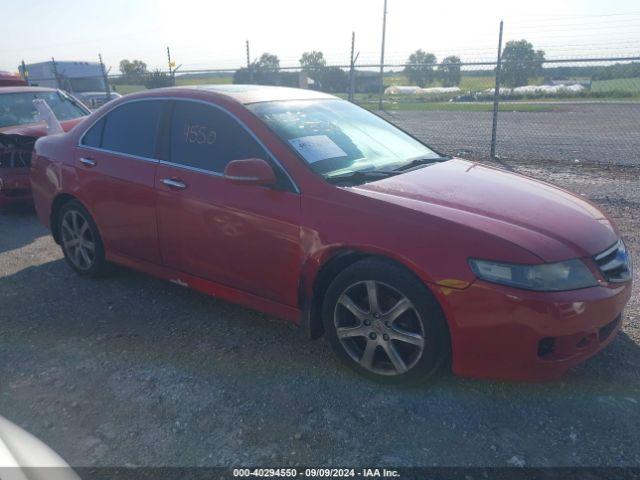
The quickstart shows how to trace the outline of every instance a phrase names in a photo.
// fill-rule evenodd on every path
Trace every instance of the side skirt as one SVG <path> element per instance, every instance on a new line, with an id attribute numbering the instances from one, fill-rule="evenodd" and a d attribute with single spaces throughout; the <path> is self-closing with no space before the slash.
<path id="1" fill-rule="evenodd" d="M 302 313 L 300 309 L 269 300 L 231 287 L 162 266 L 117 254 L 107 253 L 107 261 L 152 275 L 215 297 L 295 323 L 300 325 Z"/>

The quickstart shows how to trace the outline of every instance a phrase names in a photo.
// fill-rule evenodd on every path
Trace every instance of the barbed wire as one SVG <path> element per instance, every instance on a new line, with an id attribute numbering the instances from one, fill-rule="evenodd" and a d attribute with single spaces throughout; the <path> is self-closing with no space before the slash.
<path id="1" fill-rule="evenodd" d="M 522 20 L 513 19 L 505 22 L 505 43 L 510 40 L 525 38 L 534 44 L 534 48 L 544 50 L 550 60 L 569 60 L 573 57 L 586 56 L 599 59 L 606 57 L 631 57 L 640 54 L 640 44 L 632 40 L 633 36 L 629 32 L 637 30 L 640 37 L 640 11 L 621 13 L 573 15 L 565 14 L 533 14 Z M 497 60 L 496 48 L 497 32 L 488 30 L 474 35 L 476 46 L 456 48 L 448 47 L 449 53 L 445 53 L 443 48 L 423 48 L 437 53 L 439 58 L 454 55 L 460 57 L 463 65 L 486 65 Z M 182 70 L 233 70 L 246 65 L 246 61 L 243 57 L 244 49 L 238 47 L 238 55 L 212 59 L 191 59 L 184 62 Z M 389 68 L 404 68 L 412 51 L 386 51 Z M 360 51 L 358 68 L 371 68 L 378 67 L 379 51 Z M 327 65 L 348 68 L 348 53 L 346 47 L 344 52 L 331 51 L 326 53 Z M 282 69 L 294 69 L 299 68 L 300 55 L 288 54 L 279 58 Z M 30 51 L 46 47 L 29 47 L 25 48 L 2 48 L 0 52 L 6 52 L 22 50 Z M 47 44 L 47 47 L 82 44 L 88 43 L 84 42 L 67 42 Z M 91 39 L 89 43 L 94 44 L 108 40 L 111 36 L 104 36 L 98 39 Z M 162 64 L 155 63 L 155 68 L 162 69 Z M 542 42 L 535 41 L 542 37 Z M 541 17 L 545 20 L 534 20 Z"/>

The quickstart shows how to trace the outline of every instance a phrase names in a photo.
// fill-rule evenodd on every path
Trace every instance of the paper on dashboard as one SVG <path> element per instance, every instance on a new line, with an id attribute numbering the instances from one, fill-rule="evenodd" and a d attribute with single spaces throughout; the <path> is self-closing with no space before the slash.
<path id="1" fill-rule="evenodd" d="M 326 135 L 311 135 L 288 140 L 291 144 L 303 157 L 309 164 L 331 158 L 342 157 L 348 155 L 332 140 Z"/>

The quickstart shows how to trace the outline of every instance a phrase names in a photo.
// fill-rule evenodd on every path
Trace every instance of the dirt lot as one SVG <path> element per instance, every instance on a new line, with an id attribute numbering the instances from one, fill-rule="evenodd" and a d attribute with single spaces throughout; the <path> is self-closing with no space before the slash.
<path id="1" fill-rule="evenodd" d="M 534 112 L 499 112 L 496 154 L 501 157 L 531 160 L 546 159 L 572 161 L 595 162 L 604 164 L 635 165 L 640 164 L 640 102 L 620 102 L 605 103 L 590 102 L 576 103 L 551 103 L 553 110 Z M 492 121 L 492 112 L 475 112 L 432 111 L 428 112 L 393 112 L 388 118 L 443 152 L 471 158 L 485 158 L 489 155 Z"/>
<path id="2" fill-rule="evenodd" d="M 637 270 L 636 285 L 621 334 L 603 353 L 571 372 L 563 381 L 546 384 L 513 384 L 455 378 L 447 372 L 431 384 L 420 388 L 382 388 L 342 369 L 323 340 L 311 342 L 287 323 L 128 270 L 99 281 L 82 280 L 67 267 L 58 248 L 29 209 L 13 209 L 0 215 L 0 413 L 40 437 L 73 465 L 261 465 L 512 466 L 640 466 L 640 311 Z M 618 167 L 598 168 L 580 164 L 510 162 L 510 168 L 564 185 L 596 201 L 616 219 L 640 266 L 640 195 L 637 169 Z"/>

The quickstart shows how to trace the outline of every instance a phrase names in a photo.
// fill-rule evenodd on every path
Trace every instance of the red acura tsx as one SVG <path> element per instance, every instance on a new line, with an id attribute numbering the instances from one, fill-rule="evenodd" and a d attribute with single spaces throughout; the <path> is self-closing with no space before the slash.
<path id="1" fill-rule="evenodd" d="M 127 96 L 104 106 L 66 134 L 38 139 L 32 159 L 31 179 L 37 213 L 59 243 L 70 266 L 83 276 L 103 275 L 110 263 L 120 264 L 298 323 L 314 338 L 324 335 L 342 361 L 365 376 L 390 383 L 425 379 L 450 360 L 454 373 L 471 376 L 530 380 L 554 378 L 609 344 L 621 326 L 623 309 L 631 293 L 631 258 L 613 222 L 593 204 L 560 188 L 516 174 L 440 154 L 378 116 L 339 98 L 318 92 L 286 88 L 233 85 L 229 86 L 160 89 Z"/>

